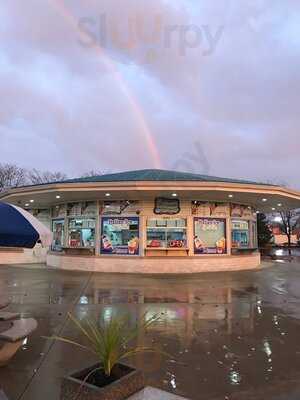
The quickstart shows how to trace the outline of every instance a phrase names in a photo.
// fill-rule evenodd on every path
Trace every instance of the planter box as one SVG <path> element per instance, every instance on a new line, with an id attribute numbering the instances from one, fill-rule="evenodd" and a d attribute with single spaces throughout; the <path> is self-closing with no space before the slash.
<path id="1" fill-rule="evenodd" d="M 95 365 L 80 371 L 74 373 L 67 377 L 63 378 L 60 400 L 124 400 L 133 394 L 144 388 L 144 377 L 142 372 L 124 364 L 117 364 L 116 380 L 102 387 L 100 387 L 90 383 L 83 383 L 83 381 L 90 372 L 99 367 L 99 363 Z"/>

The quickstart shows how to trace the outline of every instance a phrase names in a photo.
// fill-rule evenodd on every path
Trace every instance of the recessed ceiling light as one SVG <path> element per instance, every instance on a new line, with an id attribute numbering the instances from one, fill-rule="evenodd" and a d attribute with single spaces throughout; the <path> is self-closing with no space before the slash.
<path id="1" fill-rule="evenodd" d="M 277 210 L 273 207 L 272 210 L 273 211 Z"/>
<path id="2" fill-rule="evenodd" d="M 177 197 L 177 193 L 172 193 L 173 198 L 174 197 Z"/>
<path id="3" fill-rule="evenodd" d="M 267 199 L 265 198 L 262 199 L 263 202 L 267 202 Z"/>
<path id="4" fill-rule="evenodd" d="M 60 199 L 62 197 L 60 195 L 56 195 L 56 199 Z"/>
<path id="5" fill-rule="evenodd" d="M 280 203 L 279 202 L 278 207 L 282 207 L 282 204 Z"/>
<path id="6" fill-rule="evenodd" d="M 233 198 L 233 194 L 229 194 L 228 196 L 229 198 Z"/>
<path id="7" fill-rule="evenodd" d="M 105 193 L 106 198 L 107 197 L 110 197 L 112 195 L 109 193 Z"/>
<path id="8" fill-rule="evenodd" d="M 27 203 L 26 202 L 25 207 L 29 207 L 29 203 Z"/>
<path id="9" fill-rule="evenodd" d="M 35 201 L 32 199 L 31 198 L 30 203 L 33 203 Z"/>

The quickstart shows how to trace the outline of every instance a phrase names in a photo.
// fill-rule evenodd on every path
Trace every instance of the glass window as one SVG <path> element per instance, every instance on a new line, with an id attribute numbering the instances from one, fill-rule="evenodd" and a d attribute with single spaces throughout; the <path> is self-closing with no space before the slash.
<path id="1" fill-rule="evenodd" d="M 69 220 L 69 247 L 85 247 L 89 248 L 95 246 L 95 219 L 84 218 L 73 218 Z"/>
<path id="2" fill-rule="evenodd" d="M 135 255 L 139 254 L 139 217 L 102 217 L 101 238 L 101 253 L 106 254 L 114 254 Z"/>
<path id="3" fill-rule="evenodd" d="M 187 246 L 186 223 L 186 219 L 178 218 L 176 219 L 148 219 L 147 224 L 147 247 L 154 248 L 182 248 Z"/>
<path id="4" fill-rule="evenodd" d="M 64 246 L 64 219 L 60 220 L 56 220 L 52 221 L 52 225 L 53 237 L 52 245 L 51 247 L 53 251 L 61 251 L 63 246 Z"/>
<path id="5" fill-rule="evenodd" d="M 194 218 L 194 252 L 197 254 L 224 254 L 227 252 L 226 235 L 226 219 L 210 218 Z"/>
<path id="6" fill-rule="evenodd" d="M 250 245 L 249 224 L 249 221 L 237 220 L 232 220 L 232 248 L 248 248 Z"/>

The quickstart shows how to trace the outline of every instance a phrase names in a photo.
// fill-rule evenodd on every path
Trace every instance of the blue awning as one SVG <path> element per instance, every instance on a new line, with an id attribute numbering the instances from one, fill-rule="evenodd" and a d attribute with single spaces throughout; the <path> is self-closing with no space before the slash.
<path id="1" fill-rule="evenodd" d="M 0 202 L 0 247 L 9 247 L 32 248 L 40 241 L 43 245 L 48 246 L 51 244 L 52 237 L 52 233 L 34 217 L 26 211 L 18 207 L 6 203 Z"/>

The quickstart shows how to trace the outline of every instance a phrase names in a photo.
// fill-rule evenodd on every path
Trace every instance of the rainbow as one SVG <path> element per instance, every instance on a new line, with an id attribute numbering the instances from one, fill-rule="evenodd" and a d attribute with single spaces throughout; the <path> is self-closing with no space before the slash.
<path id="1" fill-rule="evenodd" d="M 101 56 L 101 60 L 109 72 L 112 73 L 119 88 L 127 100 L 140 129 L 138 129 L 139 135 L 141 135 L 146 147 L 150 152 L 154 167 L 159 169 L 162 168 L 162 161 L 156 144 L 141 107 L 134 97 L 125 80 L 118 69 L 115 62 L 107 55 L 102 47 L 96 42 L 93 49 Z M 82 39 L 90 39 L 88 33 L 79 28 L 77 19 L 67 7 L 62 0 L 50 0 L 54 5 L 62 17 L 69 23 L 72 28 L 78 32 Z"/>

